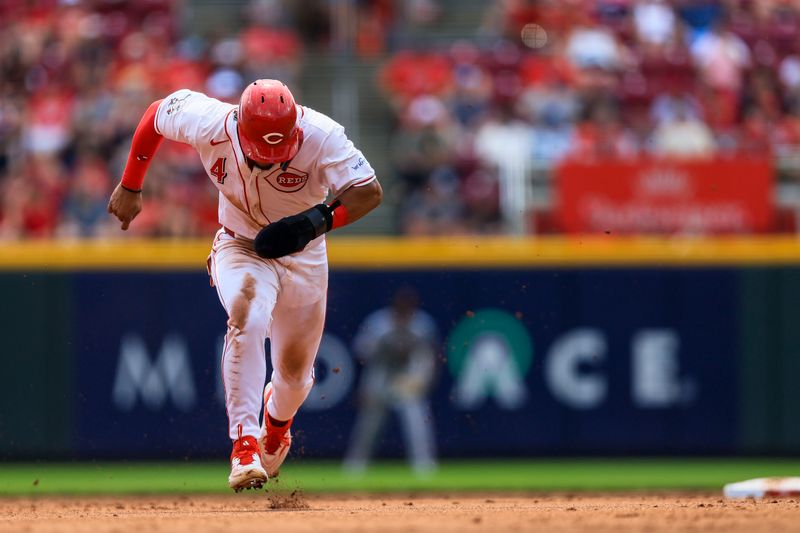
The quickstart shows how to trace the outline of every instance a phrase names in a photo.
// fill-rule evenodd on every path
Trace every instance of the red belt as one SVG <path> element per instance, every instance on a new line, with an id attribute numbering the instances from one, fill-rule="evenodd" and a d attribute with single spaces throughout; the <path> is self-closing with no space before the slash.
<path id="1" fill-rule="evenodd" d="M 237 235 L 234 231 L 224 226 L 222 228 L 224 232 L 233 238 L 237 238 L 242 239 L 246 241 L 251 241 L 253 240 L 242 236 L 237 237 Z"/>

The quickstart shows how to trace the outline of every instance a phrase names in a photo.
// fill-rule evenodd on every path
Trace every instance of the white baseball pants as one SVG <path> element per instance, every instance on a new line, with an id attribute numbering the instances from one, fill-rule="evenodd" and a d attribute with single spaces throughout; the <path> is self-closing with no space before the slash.
<path id="1" fill-rule="evenodd" d="M 221 363 L 230 438 L 236 440 L 240 424 L 244 435 L 258 437 L 260 430 L 259 414 L 262 407 L 266 373 L 265 340 L 270 338 L 273 394 L 265 408 L 274 419 L 287 420 L 293 417 L 306 398 L 313 384 L 313 366 L 323 331 L 327 294 L 327 267 L 324 245 L 320 243 L 322 255 L 318 251 L 272 260 L 262 259 L 252 250 L 252 241 L 232 236 L 221 230 L 216 236 L 208 262 L 209 272 L 221 302 L 228 315 L 227 328 Z"/>

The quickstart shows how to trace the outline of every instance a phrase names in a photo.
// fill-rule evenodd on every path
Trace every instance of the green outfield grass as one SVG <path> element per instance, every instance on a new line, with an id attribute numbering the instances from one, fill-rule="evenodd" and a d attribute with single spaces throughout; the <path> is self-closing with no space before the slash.
<path id="1" fill-rule="evenodd" d="M 271 482 L 270 487 L 290 490 L 297 488 L 310 493 L 359 491 L 372 492 L 435 491 L 539 491 L 562 490 L 719 490 L 724 483 L 762 476 L 800 475 L 800 460 L 756 459 L 540 459 L 517 461 L 453 461 L 444 463 L 438 471 L 425 477 L 414 476 L 403 463 L 379 463 L 362 476 L 343 472 L 339 463 L 296 461 L 285 465 L 278 483 Z M 165 463 L 106 463 L 0 464 L 0 495 L 63 494 L 186 493 L 227 492 L 227 466 L 223 460 L 217 463 L 197 462 Z"/>

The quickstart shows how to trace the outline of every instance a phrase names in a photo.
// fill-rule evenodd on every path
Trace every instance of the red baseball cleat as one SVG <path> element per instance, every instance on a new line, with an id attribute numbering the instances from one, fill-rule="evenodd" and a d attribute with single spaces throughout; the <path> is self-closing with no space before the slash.
<path id="1" fill-rule="evenodd" d="M 239 427 L 239 438 L 234 442 L 231 457 L 231 473 L 229 477 L 229 486 L 237 493 L 245 489 L 259 489 L 266 483 L 268 476 L 261 463 L 258 441 L 253 436 L 242 436 L 241 424 Z"/>
<path id="2" fill-rule="evenodd" d="M 269 399 L 272 393 L 272 386 L 269 382 L 264 389 L 264 414 L 259 441 L 261 449 L 261 460 L 269 477 L 274 477 L 278 475 L 280 467 L 288 454 L 291 444 L 292 439 L 290 429 L 293 419 L 290 419 L 284 426 L 275 426 L 270 421 L 266 406 Z"/>

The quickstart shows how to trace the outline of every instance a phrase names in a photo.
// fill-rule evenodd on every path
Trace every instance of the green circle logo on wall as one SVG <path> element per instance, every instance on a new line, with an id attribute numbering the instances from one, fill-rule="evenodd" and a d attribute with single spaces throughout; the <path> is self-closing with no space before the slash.
<path id="1" fill-rule="evenodd" d="M 481 337 L 492 335 L 503 339 L 508 346 L 519 375 L 524 375 L 530 368 L 533 356 L 533 348 L 531 338 L 528 332 L 516 317 L 507 311 L 492 308 L 479 310 L 463 319 L 453 330 L 448 340 L 448 355 L 447 364 L 452 374 L 458 376 L 462 373 L 467 356 L 475 341 Z"/>

